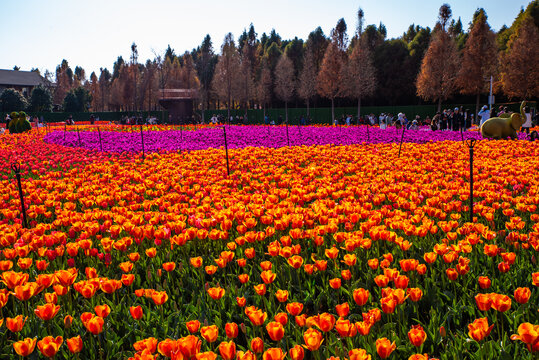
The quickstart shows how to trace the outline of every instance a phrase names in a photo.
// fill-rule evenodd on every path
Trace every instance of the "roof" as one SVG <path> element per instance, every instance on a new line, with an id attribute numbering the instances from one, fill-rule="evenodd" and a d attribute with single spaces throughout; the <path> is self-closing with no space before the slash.
<path id="1" fill-rule="evenodd" d="M 0 85 L 23 86 L 36 86 L 43 83 L 43 79 L 37 72 L 27 71 L 4 70 L 0 69 Z"/>

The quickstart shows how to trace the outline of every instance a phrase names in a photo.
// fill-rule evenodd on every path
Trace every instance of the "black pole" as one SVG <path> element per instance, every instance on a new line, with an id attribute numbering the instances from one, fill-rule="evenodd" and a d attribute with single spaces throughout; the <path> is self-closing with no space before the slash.
<path id="1" fill-rule="evenodd" d="M 142 155 L 144 161 L 145 155 L 144 146 L 143 129 L 143 125 L 141 125 L 140 128 L 141 139 L 142 151 Z"/>
<path id="2" fill-rule="evenodd" d="M 401 151 L 404 135 L 404 134 L 406 127 L 407 126 L 403 125 L 403 130 L 402 134 L 399 148 L 399 152 L 398 157 L 400 158 Z"/>
<path id="3" fill-rule="evenodd" d="M 66 132 L 66 122 L 64 125 L 64 140 L 65 142 Z"/>
<path id="4" fill-rule="evenodd" d="M 17 180 L 20 199 L 23 219 L 22 218 L 24 228 L 28 228 L 27 223 L 26 212 L 24 204 L 24 199 L 21 182 L 20 167 L 21 166 L 17 163 L 11 163 L 11 168 L 14 172 Z"/>
<path id="5" fill-rule="evenodd" d="M 464 144 L 463 131 L 462 126 L 460 129 L 461 139 Z"/>
<path id="6" fill-rule="evenodd" d="M 227 173 L 228 177 L 230 174 L 229 161 L 228 150 L 226 134 L 226 126 L 227 125 L 223 126 L 224 135 L 225 151 L 226 157 Z"/>
<path id="7" fill-rule="evenodd" d="M 367 128 L 368 142 L 370 142 L 370 130 L 369 132 L 370 124 L 370 120 L 367 120 Z"/>
<path id="8" fill-rule="evenodd" d="M 77 130 L 79 143 L 79 147 L 82 147 L 79 128 L 77 125 Z"/>
<path id="9" fill-rule="evenodd" d="M 288 124 L 287 122 L 286 124 L 286 128 L 287 142 L 287 146 L 290 146 L 289 139 Z"/>
<path id="10" fill-rule="evenodd" d="M 99 126 L 97 127 L 98 131 L 99 139 L 101 152 L 103 152 L 102 141 L 102 139 Z"/>
<path id="11" fill-rule="evenodd" d="M 476 141 L 475 139 L 469 139 L 465 141 L 469 148 L 469 152 L 470 174 L 470 184 L 469 205 L 470 210 L 469 208 L 470 213 L 469 216 L 470 222 L 473 222 L 473 151 Z"/>

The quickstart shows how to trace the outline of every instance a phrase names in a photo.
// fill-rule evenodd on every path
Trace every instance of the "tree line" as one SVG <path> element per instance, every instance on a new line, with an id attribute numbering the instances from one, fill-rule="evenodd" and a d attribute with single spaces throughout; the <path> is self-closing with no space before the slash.
<path id="1" fill-rule="evenodd" d="M 83 110 L 102 111 L 130 111 L 159 109 L 160 89 L 198 89 L 197 109 L 202 113 L 212 109 L 244 109 L 306 105 L 328 106 L 357 104 L 359 116 L 362 102 L 371 105 L 407 105 L 428 102 L 438 103 L 438 109 L 444 101 L 451 99 L 462 102 L 474 99 L 478 107 L 481 96 L 489 93 L 489 80 L 492 76 L 494 93 L 503 99 L 536 99 L 539 95 L 539 68 L 537 62 L 539 51 L 539 0 L 534 0 L 522 9 L 510 27 L 504 26 L 496 33 L 491 29 L 484 9 L 477 9 L 469 26 L 465 29 L 460 19 L 454 20 L 449 4 L 442 4 L 434 29 L 413 24 L 397 39 L 388 39 L 385 24 L 364 26 L 364 13 L 360 8 L 357 13 L 357 25 L 349 37 L 345 19 L 339 20 L 327 37 L 319 26 L 305 39 L 283 40 L 275 30 L 258 36 L 252 23 L 236 40 L 230 32 L 226 35 L 218 53 L 214 49 L 212 40 L 208 34 L 196 49 L 178 55 L 169 45 L 164 54 L 154 53 L 154 58 L 140 64 L 136 43 L 131 44 L 131 57 L 126 61 L 119 55 L 110 72 L 107 68 L 101 68 L 98 75 L 93 71 L 87 80 L 84 69 L 78 66 L 73 71 L 66 60 L 61 61 L 54 74 L 46 72 L 45 77 L 55 87 L 51 87 L 53 104 L 63 104 L 64 108 L 77 105 Z"/>

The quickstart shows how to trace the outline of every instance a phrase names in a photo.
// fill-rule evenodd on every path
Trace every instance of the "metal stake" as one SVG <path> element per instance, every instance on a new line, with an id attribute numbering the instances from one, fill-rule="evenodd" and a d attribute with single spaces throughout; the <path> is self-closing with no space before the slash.
<path id="1" fill-rule="evenodd" d="M 473 139 L 469 139 L 465 141 L 469 148 L 469 152 L 470 174 L 470 184 L 469 205 L 469 212 L 470 210 L 469 216 L 470 222 L 473 222 L 473 150 L 477 140 Z"/>
<path id="2" fill-rule="evenodd" d="M 228 150 L 226 134 L 226 126 L 227 125 L 223 126 L 224 135 L 225 149 L 226 158 L 227 172 L 228 177 L 230 174 L 229 161 Z"/>
<path id="3" fill-rule="evenodd" d="M 287 144 L 288 148 L 290 146 L 289 139 L 288 124 L 287 122 L 286 125 L 286 130 L 287 140 Z"/>
<path id="4" fill-rule="evenodd" d="M 403 131 L 402 134 L 399 148 L 399 152 L 398 156 L 400 159 L 400 155 L 403 141 L 404 135 L 404 134 L 406 127 L 405 125 L 401 126 L 403 127 Z"/>
<path id="5" fill-rule="evenodd" d="M 143 130 L 143 126 L 141 124 L 140 129 L 141 138 L 142 150 L 142 157 L 144 161 L 145 156 L 144 145 Z"/>
<path id="6" fill-rule="evenodd" d="M 15 163 L 11 163 L 11 168 L 14 172 L 17 180 L 20 199 L 23 219 L 22 218 L 24 228 L 28 228 L 27 223 L 26 212 L 24 204 L 24 199 L 21 182 L 20 165 L 21 164 Z"/>
<path id="7" fill-rule="evenodd" d="M 102 139 L 99 126 L 97 127 L 99 138 L 101 152 L 103 152 Z"/>
<path id="8" fill-rule="evenodd" d="M 82 147 L 80 133 L 79 128 L 77 125 L 77 130 L 79 143 L 79 147 Z"/>

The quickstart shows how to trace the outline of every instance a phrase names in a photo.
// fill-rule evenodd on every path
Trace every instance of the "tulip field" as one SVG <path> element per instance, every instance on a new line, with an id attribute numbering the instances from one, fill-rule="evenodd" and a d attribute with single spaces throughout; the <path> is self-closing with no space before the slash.
<path id="1" fill-rule="evenodd" d="M 519 140 L 482 141 L 478 131 L 453 132 L 347 127 L 248 126 L 202 127 L 87 125 L 77 128 L 35 129 L 25 134 L 0 134 L 0 359 L 162 359 L 199 360 L 526 359 L 539 359 L 539 142 L 527 140 L 522 133 Z M 473 219 L 469 218 L 470 168 L 467 139 L 476 139 L 473 167 Z M 24 228 L 19 189 L 11 163 L 18 163 L 27 224 Z"/>

